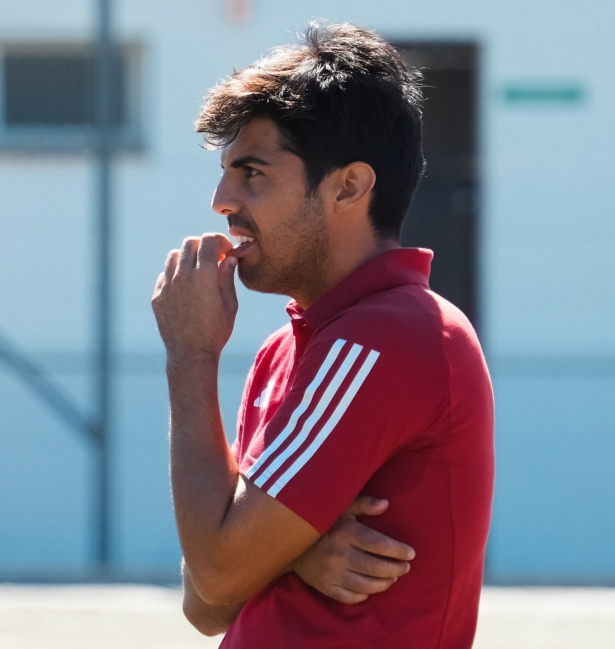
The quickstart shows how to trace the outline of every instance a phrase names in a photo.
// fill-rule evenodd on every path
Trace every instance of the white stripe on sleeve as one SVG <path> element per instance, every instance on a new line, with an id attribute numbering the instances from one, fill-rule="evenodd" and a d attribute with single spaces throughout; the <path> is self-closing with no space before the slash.
<path id="1" fill-rule="evenodd" d="M 255 480 L 255 484 L 260 487 L 280 468 L 285 461 L 295 453 L 305 441 L 314 427 L 321 418 L 326 409 L 332 401 L 340 386 L 351 370 L 363 347 L 354 343 L 351 349 L 336 373 L 330 382 L 311 415 L 306 420 L 299 434 L 295 437 L 290 445 L 270 463 L 262 474 Z"/>
<path id="2" fill-rule="evenodd" d="M 288 423 L 282 431 L 263 452 L 255 463 L 246 473 L 246 477 L 251 477 L 284 442 L 290 436 L 294 430 L 300 417 L 304 414 L 310 405 L 316 391 L 326 376 L 347 341 L 339 339 L 334 343 L 312 382 L 305 391 L 301 403 L 293 412 Z"/>
<path id="3" fill-rule="evenodd" d="M 316 452 L 338 423 L 371 370 L 380 354 L 372 350 L 367 357 L 342 399 L 329 419 L 307 449 L 298 457 L 295 461 L 267 492 L 270 496 L 275 497 L 282 489 L 297 473 L 309 460 Z"/>

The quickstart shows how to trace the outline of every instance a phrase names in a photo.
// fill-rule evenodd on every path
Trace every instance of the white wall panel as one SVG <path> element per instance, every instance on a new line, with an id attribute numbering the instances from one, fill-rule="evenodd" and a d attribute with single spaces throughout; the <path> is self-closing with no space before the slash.
<path id="1" fill-rule="evenodd" d="M 612 484 L 607 470 L 614 457 L 609 437 L 608 381 L 575 374 L 575 358 L 615 356 L 615 257 L 611 251 L 615 236 L 615 136 L 613 75 L 615 4 L 601 1 L 423 0 L 314 0 L 306 4 L 281 0 L 253 0 L 253 16 L 245 25 L 228 22 L 222 0 L 182 0 L 172 3 L 137 0 L 115 0 L 114 9 L 118 38 L 141 46 L 141 98 L 142 152 L 119 155 L 113 174 L 115 241 L 114 265 L 116 348 L 122 355 L 116 388 L 114 443 L 114 557 L 126 571 L 175 570 L 178 552 L 170 507 L 166 469 L 166 403 L 161 346 L 149 304 L 153 284 L 169 249 L 206 230 L 225 231 L 225 221 L 212 212 L 209 203 L 219 175 L 219 154 L 203 151 L 192 128 L 204 92 L 236 66 L 246 65 L 277 44 L 292 42 L 307 20 L 320 17 L 358 22 L 392 39 L 474 39 L 482 46 L 480 133 L 482 156 L 481 272 L 482 336 L 494 365 L 498 414 L 500 468 L 491 554 L 493 574 L 584 574 L 613 573 L 612 559 L 600 550 L 601 539 L 612 540 L 612 529 L 603 523 Z M 87 155 L 17 155 L 0 151 L 0 325 L 23 349 L 81 356 L 91 348 L 95 174 Z M 0 411 L 6 479 L 29 485 L 22 509 L 11 505 L 5 523 L 22 565 L 38 565 L 35 539 L 48 538 L 46 561 L 65 566 L 69 551 L 82 566 L 87 554 L 87 454 L 77 439 L 5 373 L 0 396 L 12 404 Z M 93 32 L 94 1 L 60 0 L 51 6 L 42 0 L 6 0 L 0 4 L 0 41 L 83 39 Z M 222 375 L 223 409 L 230 434 L 249 358 L 269 332 L 286 322 L 285 298 L 263 296 L 240 289 L 240 312 Z M 502 96 L 508 84 L 575 83 L 585 91 L 585 101 L 569 105 L 510 105 Z M 568 363 L 567 379 L 538 380 L 531 369 L 547 358 Z M 87 374 L 60 376 L 64 388 L 84 407 L 89 402 Z M 567 530 L 569 512 L 585 525 L 574 532 L 572 545 L 550 551 Z M 528 358 L 525 374 L 512 378 L 506 374 L 507 361 Z M 135 353 L 149 357 L 147 372 L 134 367 Z M 53 529 L 54 512 L 65 527 Z M 582 419 L 587 411 L 594 417 L 587 427 Z M 514 545 L 533 532 L 531 543 Z M 36 527 L 37 507 L 45 508 Z"/>

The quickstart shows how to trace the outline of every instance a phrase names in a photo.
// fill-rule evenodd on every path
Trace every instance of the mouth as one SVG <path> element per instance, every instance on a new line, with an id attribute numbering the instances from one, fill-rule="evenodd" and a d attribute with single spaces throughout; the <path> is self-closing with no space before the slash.
<path id="1" fill-rule="evenodd" d="M 247 243 L 254 243 L 256 239 L 251 237 L 240 235 L 236 236 L 234 236 L 236 243 L 236 247 L 238 247 Z"/>
<path id="2" fill-rule="evenodd" d="M 229 256 L 233 256 L 239 258 L 241 258 L 245 256 L 251 248 L 253 248 L 257 243 L 255 238 L 240 234 L 235 234 L 231 232 L 232 235 L 235 240 L 236 244 L 234 248 L 226 255 Z"/>

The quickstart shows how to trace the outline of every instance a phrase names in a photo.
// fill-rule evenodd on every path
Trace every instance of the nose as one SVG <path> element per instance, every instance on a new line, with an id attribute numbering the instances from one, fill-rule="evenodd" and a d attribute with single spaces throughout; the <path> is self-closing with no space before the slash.
<path id="1" fill-rule="evenodd" d="M 212 199 L 212 209 L 217 213 L 223 216 L 227 217 L 233 214 L 239 213 L 241 206 L 239 194 L 233 186 L 226 174 L 224 172 L 214 192 Z"/>

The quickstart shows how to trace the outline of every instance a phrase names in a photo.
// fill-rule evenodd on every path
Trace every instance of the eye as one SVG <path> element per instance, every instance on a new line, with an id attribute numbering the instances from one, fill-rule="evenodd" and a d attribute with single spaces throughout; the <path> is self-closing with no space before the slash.
<path id="1" fill-rule="evenodd" d="M 252 167 L 248 166 L 244 166 L 246 177 L 253 177 L 261 174 L 260 173 L 257 169 L 256 169 Z"/>

